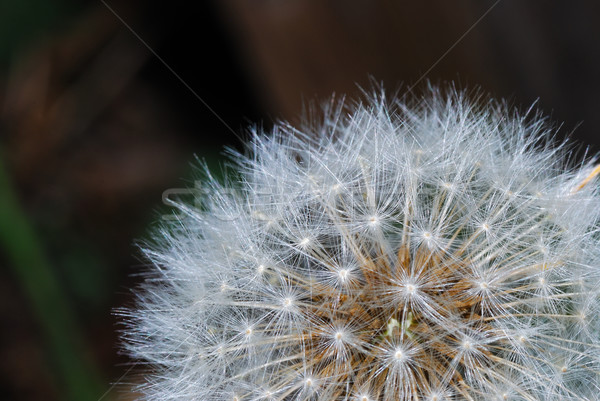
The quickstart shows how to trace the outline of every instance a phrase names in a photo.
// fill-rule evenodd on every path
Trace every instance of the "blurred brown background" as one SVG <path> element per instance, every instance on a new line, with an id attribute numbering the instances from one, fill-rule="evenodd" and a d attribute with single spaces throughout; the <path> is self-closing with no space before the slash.
<path id="1" fill-rule="evenodd" d="M 370 75 L 391 89 L 410 87 L 413 83 L 455 81 L 459 87 L 479 87 L 524 109 L 538 99 L 538 107 L 562 126 L 558 137 L 570 136 L 598 152 L 600 140 L 600 3 L 596 1 L 533 1 L 511 0 L 411 1 L 233 0 L 148 2 L 131 0 L 105 1 L 184 81 L 184 85 L 101 1 L 49 0 L 3 0 L 0 4 L 0 162 L 9 181 L 0 179 L 0 317 L 0 398 L 8 400 L 131 399 L 130 388 L 139 380 L 127 357 L 119 353 L 118 337 L 119 319 L 113 315 L 114 308 L 132 304 L 131 292 L 144 265 L 134 245 L 168 209 L 161 201 L 163 190 L 191 185 L 194 154 L 218 170 L 224 145 L 239 148 L 246 126 L 257 122 L 268 128 L 276 118 L 295 119 L 306 100 L 327 98 L 331 93 L 357 95 L 359 85 L 370 88 Z"/>

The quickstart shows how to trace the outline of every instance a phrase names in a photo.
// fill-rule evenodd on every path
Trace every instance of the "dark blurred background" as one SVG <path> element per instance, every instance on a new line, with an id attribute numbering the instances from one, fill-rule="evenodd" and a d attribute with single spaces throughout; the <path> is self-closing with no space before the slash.
<path id="1" fill-rule="evenodd" d="M 306 100 L 327 98 L 331 93 L 357 95 L 359 85 L 370 88 L 370 76 L 399 92 L 415 83 L 454 81 L 460 87 L 478 87 L 523 109 L 534 103 L 561 126 L 558 137 L 569 136 L 598 152 L 600 140 L 600 1 L 443 0 L 419 1 L 228 0 L 159 2 L 126 0 L 78 1 L 72 0 L 0 0 L 0 267 L 0 398 L 8 400 L 131 400 L 140 369 L 119 352 L 117 307 L 133 304 L 131 292 L 145 266 L 133 242 L 144 237 L 168 209 L 162 202 L 163 190 L 192 185 L 195 154 L 217 171 L 224 146 L 240 148 L 245 127 L 256 122 L 268 128 L 276 118 L 295 119 Z M 140 36 L 135 36 L 109 7 Z"/>

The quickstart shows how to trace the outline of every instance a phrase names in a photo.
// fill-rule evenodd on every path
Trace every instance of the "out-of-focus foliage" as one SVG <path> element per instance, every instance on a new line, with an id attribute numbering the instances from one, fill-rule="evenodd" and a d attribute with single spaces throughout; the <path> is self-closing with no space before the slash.
<path id="1" fill-rule="evenodd" d="M 68 22 L 82 6 L 82 2 L 63 0 L 3 0 L 0 4 L 0 67 L 6 66 L 13 56 L 23 48 L 34 43 L 45 33 L 55 31 L 57 27 Z"/>

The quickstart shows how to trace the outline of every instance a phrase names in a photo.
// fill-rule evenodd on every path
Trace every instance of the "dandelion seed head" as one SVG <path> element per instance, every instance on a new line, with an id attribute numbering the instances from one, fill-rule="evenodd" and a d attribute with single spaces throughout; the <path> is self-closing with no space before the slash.
<path id="1" fill-rule="evenodd" d="M 498 102 L 470 102 L 464 93 L 433 89 L 419 100 L 391 99 L 379 94 L 364 102 L 329 108 L 321 119 L 307 120 L 299 128 L 280 123 L 270 135 L 256 134 L 246 155 L 233 153 L 237 180 L 223 185 L 208 177 L 209 190 L 197 195 L 202 208 L 180 205 L 185 214 L 163 228 L 143 251 L 155 267 L 138 294 L 138 306 L 124 312 L 128 325 L 124 335 L 127 349 L 150 369 L 140 389 L 145 400 L 412 401 L 458 401 L 517 400 L 522 401 L 599 400 L 600 371 L 600 193 L 593 159 L 570 167 L 568 146 L 550 143 L 552 133 L 544 119 L 534 115 L 520 115 Z"/>

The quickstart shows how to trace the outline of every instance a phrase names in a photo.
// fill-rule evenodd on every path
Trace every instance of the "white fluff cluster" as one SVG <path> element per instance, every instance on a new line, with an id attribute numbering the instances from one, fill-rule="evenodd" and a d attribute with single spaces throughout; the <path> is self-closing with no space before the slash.
<path id="1" fill-rule="evenodd" d="M 151 368 L 142 390 L 147 400 L 245 401 L 340 400 L 366 401 L 519 400 L 600 400 L 600 192 L 594 178 L 599 171 L 589 161 L 576 168 L 568 167 L 569 150 L 549 144 L 549 131 L 542 119 L 520 116 L 495 101 L 477 107 L 458 92 L 444 94 L 433 88 L 424 98 L 410 103 L 377 96 L 366 102 L 330 109 L 323 119 L 298 128 L 279 123 L 270 136 L 255 135 L 249 156 L 234 155 L 238 175 L 233 183 L 223 185 L 208 177 L 209 191 L 201 196 L 202 207 L 179 204 L 185 215 L 159 232 L 154 244 L 144 251 L 155 267 L 139 294 L 138 308 L 128 311 L 125 337 L 129 351 Z"/>

